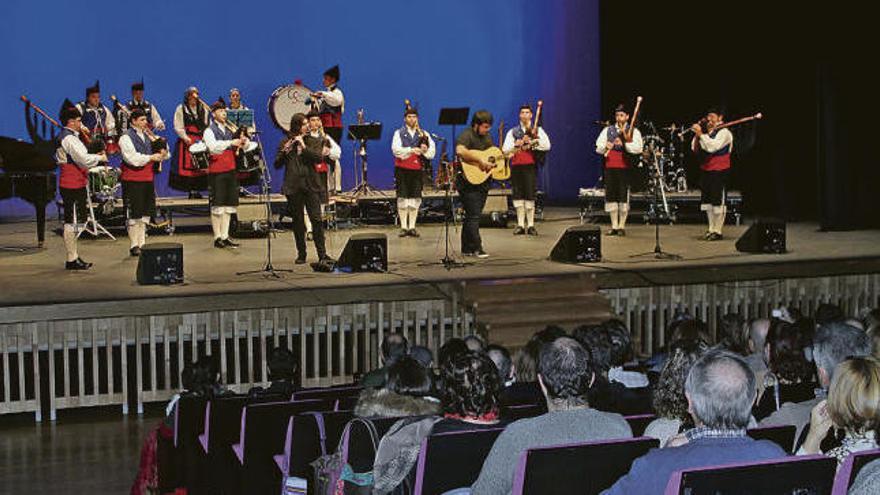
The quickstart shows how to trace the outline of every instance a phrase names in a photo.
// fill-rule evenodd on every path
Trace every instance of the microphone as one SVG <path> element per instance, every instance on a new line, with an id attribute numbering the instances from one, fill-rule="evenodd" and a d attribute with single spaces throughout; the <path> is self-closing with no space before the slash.
<path id="1" fill-rule="evenodd" d="M 446 139 L 434 133 L 429 133 L 432 138 L 442 141 L 446 141 Z"/>

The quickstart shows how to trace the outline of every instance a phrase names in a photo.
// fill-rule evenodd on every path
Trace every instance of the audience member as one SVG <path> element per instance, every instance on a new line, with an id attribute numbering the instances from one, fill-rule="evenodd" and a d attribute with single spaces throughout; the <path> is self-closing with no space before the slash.
<path id="1" fill-rule="evenodd" d="M 451 338 L 441 346 L 438 352 L 438 364 L 441 369 L 447 361 L 459 355 L 469 352 L 466 344 L 463 339 L 457 338 Z"/>
<path id="2" fill-rule="evenodd" d="M 875 495 L 880 493 L 880 459 L 876 459 L 863 467 L 859 472 L 856 478 L 848 491 L 848 495 Z"/>
<path id="3" fill-rule="evenodd" d="M 826 324 L 830 323 L 843 321 L 845 319 L 845 315 L 840 307 L 836 305 L 828 303 L 823 303 L 818 306 L 814 314 L 815 326 L 820 327 Z"/>
<path id="4" fill-rule="evenodd" d="M 748 346 L 748 330 L 744 318 L 739 313 L 727 313 L 720 318 L 718 322 L 718 345 L 729 351 L 742 356 L 746 356 L 750 354 Z"/>
<path id="5" fill-rule="evenodd" d="M 794 325 L 781 320 L 773 319 L 765 343 L 764 356 L 768 366 L 768 371 L 764 377 L 764 382 L 760 388 L 758 401 L 753 410 L 756 418 L 760 420 L 775 412 L 784 402 L 801 402 L 814 398 L 815 383 L 814 378 L 815 367 L 807 359 L 804 351 L 806 346 L 799 329 Z"/>
<path id="6" fill-rule="evenodd" d="M 544 397 L 537 382 L 520 382 L 516 381 L 515 369 L 509 351 L 504 347 L 496 344 L 492 344 L 486 347 L 486 353 L 496 366 L 501 384 L 500 403 L 502 407 L 527 404 L 538 404 L 544 401 Z"/>
<path id="7" fill-rule="evenodd" d="M 835 370 L 829 389 L 827 400 L 818 403 L 811 412 L 810 429 L 805 441 L 797 453 L 800 455 L 821 453 L 821 443 L 831 428 L 843 430 L 845 434 L 841 445 L 826 452 L 827 456 L 836 458 L 839 466 L 850 453 L 877 448 L 876 430 L 880 423 L 880 362 L 871 357 L 860 357 L 846 360 L 839 364 Z"/>
<path id="8" fill-rule="evenodd" d="M 249 395 L 279 395 L 291 398 L 294 392 L 299 389 L 299 367 L 296 358 L 292 352 L 285 347 L 276 347 L 271 350 L 267 359 L 268 375 L 270 382 L 270 386 L 266 389 L 259 387 L 254 387 L 249 391 Z"/>
<path id="9" fill-rule="evenodd" d="M 514 473 L 520 454 L 531 447 L 577 442 L 627 438 L 632 436 L 631 429 L 623 417 L 617 414 L 601 412 L 591 408 L 589 404 L 588 393 L 596 378 L 588 353 L 574 338 L 562 337 L 544 345 L 539 356 L 538 380 L 546 400 L 549 412 L 538 417 L 519 420 L 509 425 L 499 436 L 484 463 L 478 479 L 472 488 L 473 495 L 511 493 Z"/>
<path id="10" fill-rule="evenodd" d="M 752 319 L 748 324 L 748 354 L 745 358 L 747 363 L 755 374 L 759 386 L 763 383 L 763 379 L 767 369 L 764 353 L 766 338 L 770 328 L 770 319 L 764 318 Z"/>
<path id="11" fill-rule="evenodd" d="M 441 374 L 444 385 L 441 400 L 444 419 L 434 426 L 434 432 L 474 429 L 475 426 L 491 426 L 499 423 L 499 395 L 501 388 L 501 383 L 494 363 L 484 353 L 469 352 L 453 357 L 444 364 Z"/>
<path id="12" fill-rule="evenodd" d="M 862 322 L 864 330 L 867 332 L 872 333 L 880 326 L 880 308 L 876 308 L 872 309 L 867 309 L 860 312 L 860 318 Z"/>
<path id="13" fill-rule="evenodd" d="M 745 434 L 756 392 L 755 376 L 746 362 L 740 357 L 727 351 L 712 350 L 708 352 L 693 365 L 686 380 L 685 391 L 696 428 L 687 431 L 674 446 L 662 449 L 653 449 L 633 463 L 631 471 L 603 493 L 610 494 L 663 494 L 671 473 L 680 470 L 704 466 L 749 461 L 757 461 L 783 457 L 787 454 L 775 443 L 765 440 L 753 440 Z"/>
<path id="14" fill-rule="evenodd" d="M 648 377 L 642 372 L 625 370 L 624 366 L 630 363 L 634 357 L 634 351 L 630 333 L 624 322 L 618 319 L 611 319 L 603 324 L 611 343 L 610 362 L 610 367 L 608 371 L 608 379 L 613 382 L 619 382 L 627 388 L 643 388 L 649 385 Z"/>
<path id="15" fill-rule="evenodd" d="M 388 332 L 383 338 L 381 346 L 381 353 L 382 367 L 371 371 L 362 377 L 360 384 L 364 387 L 370 387 L 381 388 L 385 383 L 387 371 L 388 367 L 395 361 L 400 358 L 407 355 L 408 351 L 408 344 L 407 340 L 402 334 L 394 332 Z"/>
<path id="16" fill-rule="evenodd" d="M 419 362 L 422 366 L 428 370 L 432 370 L 434 366 L 433 353 L 429 348 L 419 345 L 415 345 L 410 348 L 409 353 L 410 357 Z"/>
<path id="17" fill-rule="evenodd" d="M 484 339 L 478 335 L 474 334 L 471 334 L 464 337 L 463 340 L 469 351 L 476 352 L 483 352 L 486 346 Z"/>
<path id="18" fill-rule="evenodd" d="M 827 390 L 837 365 L 851 357 L 862 357 L 870 355 L 871 345 L 866 333 L 858 329 L 845 324 L 841 321 L 836 321 L 822 325 L 818 328 L 814 337 L 813 346 L 813 357 L 816 368 L 819 385 L 823 390 Z M 809 423 L 812 409 L 822 400 L 824 392 L 817 397 L 798 403 L 783 403 L 778 410 L 760 422 L 760 426 L 791 425 L 796 425 L 796 433 L 795 438 L 799 438 L 803 428 Z"/>
<path id="19" fill-rule="evenodd" d="M 686 430 L 694 427 L 693 420 L 689 412 L 688 400 L 685 395 L 685 382 L 691 367 L 708 349 L 708 345 L 704 342 L 699 340 L 683 340 L 671 344 L 669 356 L 665 363 L 653 392 L 653 407 L 658 417 L 649 424 L 645 430 L 644 436 L 658 438 L 661 448 L 665 446 L 668 439 Z"/>
<path id="20" fill-rule="evenodd" d="M 366 388 L 361 392 L 354 410 L 355 415 L 362 417 L 391 417 L 418 416 L 439 414 L 440 410 L 439 401 L 431 396 L 433 389 L 433 381 L 430 372 L 411 356 L 404 356 L 394 361 L 387 369 L 387 378 L 383 388 Z"/>
<path id="21" fill-rule="evenodd" d="M 551 342 L 555 339 L 566 335 L 563 329 L 554 325 L 549 325 L 533 335 L 523 348 L 518 351 L 514 359 L 514 363 L 516 378 L 516 382 L 522 383 L 537 382 L 537 377 L 538 355 L 543 344 Z"/>

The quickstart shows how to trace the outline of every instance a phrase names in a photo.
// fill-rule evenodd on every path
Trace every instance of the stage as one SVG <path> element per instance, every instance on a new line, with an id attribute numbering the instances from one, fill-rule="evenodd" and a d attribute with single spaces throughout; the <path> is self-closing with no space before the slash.
<path id="1" fill-rule="evenodd" d="M 512 229 L 482 228 L 484 247 L 491 256 L 485 260 L 459 257 L 459 228 L 451 229 L 451 248 L 457 259 L 468 264 L 448 271 L 439 262 L 444 255 L 443 224 L 419 225 L 421 238 L 398 238 L 395 226 L 372 226 L 330 231 L 326 241 L 330 255 L 338 256 L 350 234 L 361 232 L 381 232 L 389 235 L 389 273 L 316 273 L 307 265 L 293 265 L 294 251 L 292 232 L 279 233 L 273 240 L 273 262 L 276 268 L 294 269 L 275 280 L 259 274 L 237 276 L 236 272 L 262 268 L 266 257 L 266 239 L 242 239 L 240 249 L 220 250 L 213 247 L 209 230 L 201 229 L 192 233 L 150 236 L 148 242 L 178 242 L 184 245 L 185 283 L 172 286 L 139 286 L 135 280 L 136 259 L 128 255 L 128 240 L 122 232 L 117 241 L 81 239 L 79 250 L 83 258 L 96 264 L 87 272 L 68 272 L 63 269 L 64 251 L 61 237 L 49 234 L 45 249 L 28 248 L 23 252 L 0 251 L 0 281 L 4 288 L 0 297 L 0 322 L 27 319 L 23 313 L 43 306 L 49 312 L 62 303 L 119 302 L 157 298 L 183 298 L 224 295 L 231 305 L 240 300 L 260 298 L 260 294 L 292 293 L 301 305 L 370 299 L 421 290 L 434 284 L 471 280 L 548 276 L 589 275 L 603 288 L 869 273 L 880 269 L 880 231 L 818 232 L 815 223 L 787 224 L 787 254 L 759 255 L 736 252 L 734 244 L 749 224 L 725 227 L 725 239 L 711 243 L 699 239 L 706 227 L 699 224 L 662 226 L 662 249 L 683 256 L 681 261 L 659 261 L 650 256 L 632 256 L 654 250 L 654 227 L 634 222 L 628 224 L 626 237 L 602 237 L 603 262 L 577 265 L 548 261 L 548 253 L 566 227 L 579 224 L 577 208 L 547 208 L 544 221 L 537 223 L 539 237 L 511 236 Z M 26 247 L 35 245 L 33 223 L 0 224 L 0 245 Z M 315 259 L 313 245 L 309 243 L 309 262 Z"/>

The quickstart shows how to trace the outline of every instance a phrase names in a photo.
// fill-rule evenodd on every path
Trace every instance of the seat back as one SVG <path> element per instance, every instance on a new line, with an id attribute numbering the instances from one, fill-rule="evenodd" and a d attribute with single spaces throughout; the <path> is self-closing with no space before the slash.
<path id="1" fill-rule="evenodd" d="M 343 385 L 345 386 L 315 388 L 298 390 L 293 395 L 293 400 L 322 399 L 338 399 L 344 397 L 358 396 L 363 388 L 358 385 Z"/>
<path id="2" fill-rule="evenodd" d="M 429 436 L 423 440 L 418 459 L 414 494 L 419 495 L 439 495 L 455 488 L 471 486 L 478 477 L 484 461 L 503 428 L 499 428 L 443 433 Z"/>
<path id="3" fill-rule="evenodd" d="M 510 421 L 514 421 L 520 419 L 529 418 L 539 416 L 547 412 L 546 404 L 521 404 L 517 405 L 513 405 L 507 406 L 502 409 L 502 416 Z"/>
<path id="4" fill-rule="evenodd" d="M 833 495 L 845 495 L 863 467 L 867 464 L 877 459 L 880 459 L 880 449 L 866 450 L 868 451 L 857 452 L 849 455 L 841 465 L 837 472 L 834 483 L 833 491 Z"/>
<path id="5" fill-rule="evenodd" d="M 369 430 L 362 424 L 358 422 L 353 423 L 352 426 L 348 431 L 348 439 L 343 438 L 340 443 L 344 446 L 347 446 L 347 462 L 352 468 L 354 472 L 359 473 L 371 471 L 373 467 L 375 456 L 375 450 L 381 437 L 385 435 L 394 423 L 402 418 L 396 417 L 394 418 L 371 418 L 366 420 L 371 421 L 375 428 L 377 436 L 375 447 L 373 444 Z M 336 451 L 335 447 L 328 446 L 328 451 Z"/>
<path id="6" fill-rule="evenodd" d="M 647 427 L 652 421 L 656 419 L 656 415 L 652 414 L 640 414 L 636 415 L 624 416 L 631 429 L 634 437 L 638 437 L 643 435 Z"/>
<path id="7" fill-rule="evenodd" d="M 574 486 L 578 494 L 597 494 L 611 486 L 615 481 L 628 472 L 635 459 L 644 455 L 651 449 L 659 446 L 659 441 L 652 438 L 641 437 L 603 442 L 588 442 L 531 448 L 522 453 L 514 476 L 513 495 L 531 494 L 561 495 L 571 493 Z"/>
<path id="8" fill-rule="evenodd" d="M 789 454 L 793 453 L 794 438 L 796 433 L 796 426 L 792 425 L 782 425 L 778 426 L 773 426 L 754 428 L 747 430 L 747 435 L 756 440 L 770 440 L 778 445 Z"/>
<path id="9" fill-rule="evenodd" d="M 241 493 L 276 493 L 281 484 L 281 474 L 276 465 L 274 456 L 284 451 L 287 428 L 291 416 L 307 412 L 320 412 L 326 410 L 332 410 L 334 401 L 325 399 L 269 403 L 249 405 L 243 409 L 240 423 L 241 427 L 237 448 L 241 451 Z"/>
<path id="10" fill-rule="evenodd" d="M 174 447 L 174 464 L 177 468 L 177 481 L 192 492 L 199 489 L 199 483 L 202 478 L 201 451 L 199 436 L 203 432 L 205 409 L 208 401 L 203 397 L 181 397 L 176 404 L 174 415 L 173 441 Z"/>
<path id="11" fill-rule="evenodd" d="M 836 469 L 836 460 L 822 455 L 789 457 L 760 462 L 710 466 L 676 472 L 671 475 L 665 491 L 665 495 L 680 494 L 698 494 L 709 493 L 717 495 L 734 495 L 759 493 L 768 495 L 797 493 L 812 494 L 824 494 L 831 493 Z"/>

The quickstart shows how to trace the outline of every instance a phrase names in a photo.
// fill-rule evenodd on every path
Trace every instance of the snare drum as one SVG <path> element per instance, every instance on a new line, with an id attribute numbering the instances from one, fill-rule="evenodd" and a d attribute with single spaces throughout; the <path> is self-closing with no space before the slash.
<path id="1" fill-rule="evenodd" d="M 243 173 L 251 172 L 258 169 L 263 166 L 259 143 L 250 140 L 243 150 L 236 154 L 236 172 Z"/>
<path id="2" fill-rule="evenodd" d="M 188 149 L 192 157 L 192 165 L 194 170 L 208 170 L 210 162 L 210 154 L 206 144 L 202 141 L 191 144 Z"/>
<path id="3" fill-rule="evenodd" d="M 89 192 L 94 196 L 104 198 L 115 196 L 118 190 L 120 185 L 119 181 L 120 173 L 119 169 L 107 166 L 97 166 L 89 169 L 88 180 L 88 184 Z"/>

